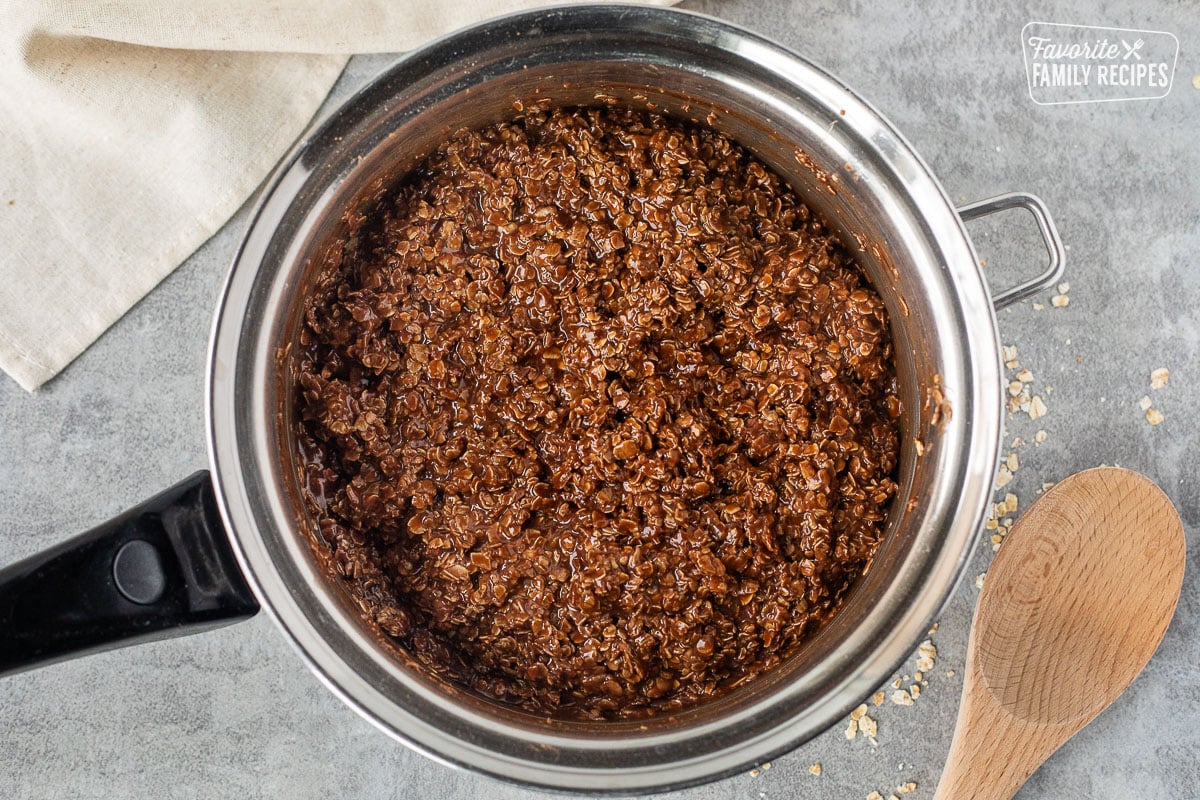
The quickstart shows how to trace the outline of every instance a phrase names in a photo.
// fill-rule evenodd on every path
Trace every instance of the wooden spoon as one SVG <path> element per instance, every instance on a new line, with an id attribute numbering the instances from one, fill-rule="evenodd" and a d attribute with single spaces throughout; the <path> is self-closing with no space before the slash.
<path id="1" fill-rule="evenodd" d="M 1164 635 L 1181 591 L 1186 553 L 1181 520 L 1167 496 L 1148 478 L 1124 469 L 1103 467 L 1080 472 L 1055 485 L 1021 517 L 996 557 L 986 577 L 971 632 L 962 699 L 949 756 L 934 800 L 1003 800 L 1011 797 L 1041 763 L 1118 697 L 1146 665 Z"/>

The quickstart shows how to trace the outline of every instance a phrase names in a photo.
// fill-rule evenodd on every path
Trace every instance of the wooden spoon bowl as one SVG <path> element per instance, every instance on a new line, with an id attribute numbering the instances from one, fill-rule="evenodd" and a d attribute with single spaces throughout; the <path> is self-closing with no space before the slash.
<path id="1" fill-rule="evenodd" d="M 1000 800 L 1011 797 L 1047 757 L 1115 700 L 1145 666 L 1163 638 L 1176 606 L 1182 585 L 1186 550 L 1181 520 L 1167 496 L 1148 478 L 1124 469 L 1103 467 L 1080 472 L 1055 485 L 1021 517 L 993 562 L 978 603 L 970 639 L 962 700 L 948 761 L 934 800 Z"/>

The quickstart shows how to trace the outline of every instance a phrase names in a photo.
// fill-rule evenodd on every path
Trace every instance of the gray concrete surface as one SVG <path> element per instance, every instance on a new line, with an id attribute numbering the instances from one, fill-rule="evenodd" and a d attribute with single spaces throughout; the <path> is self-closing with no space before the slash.
<path id="1" fill-rule="evenodd" d="M 1056 1 L 1045 4 L 969 2 L 931 12 L 902 1 L 885 11 L 856 1 L 804 4 L 770 0 L 712 1 L 693 6 L 767 33 L 828 67 L 880 108 L 910 138 L 957 201 L 1019 188 L 1040 194 L 1054 212 L 1069 249 L 1070 306 L 1035 310 L 1029 301 L 999 316 L 1003 340 L 1016 346 L 1050 409 L 1037 423 L 1022 415 L 1009 420 L 1009 438 L 1048 431 L 1046 443 L 1022 447 L 1014 489 L 1026 506 L 1042 484 L 1095 464 L 1114 463 L 1143 471 L 1164 486 L 1184 517 L 1190 548 L 1183 598 L 1160 651 L 1128 693 L 1039 769 L 1019 797 L 1200 798 L 1200 472 L 1196 468 L 1200 390 L 1200 147 L 1200 92 L 1192 83 L 1200 68 L 1200 13 L 1183 3 Z M 0 798 L 144 797 L 516 799 L 531 793 L 438 765 L 390 741 L 323 689 L 265 617 L 213 633 L 110 653 L 0 680 Z M 244 210 L 62 375 L 33 396 L 0 377 L 0 564 L 16 560 L 96 523 L 205 464 L 201 394 L 206 338 L 220 283 L 245 221 Z M 872 709 L 879 724 L 878 747 L 833 729 L 754 776 L 742 775 L 679 794 L 680 799 L 859 798 L 914 780 L 917 798 L 930 798 L 951 737 L 977 573 L 985 571 L 993 553 L 984 542 L 934 637 L 940 654 L 928 686 L 914 706 Z M 1018 33 L 1029 19 L 1170 30 L 1182 43 L 1173 91 L 1163 101 L 1036 107 L 1027 94 Z M 979 249 L 1000 284 L 1037 258 L 1024 218 L 973 227 Z M 383 56 L 355 59 L 335 93 L 342 97 L 390 61 Z M 1147 424 L 1137 401 L 1147 393 L 1166 418 L 1157 428 Z M 1148 373 L 1161 365 L 1172 371 L 1168 386 L 1151 392 Z"/>

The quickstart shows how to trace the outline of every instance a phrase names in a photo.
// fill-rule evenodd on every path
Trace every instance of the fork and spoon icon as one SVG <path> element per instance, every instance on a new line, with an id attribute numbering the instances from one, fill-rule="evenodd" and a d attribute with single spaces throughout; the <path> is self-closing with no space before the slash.
<path id="1" fill-rule="evenodd" d="M 1125 40 L 1121 38 L 1121 45 L 1125 48 L 1125 52 L 1123 56 L 1123 60 L 1128 60 L 1131 55 L 1140 61 L 1143 56 L 1138 52 L 1144 44 L 1144 40 L 1138 37 L 1132 45 Z"/>

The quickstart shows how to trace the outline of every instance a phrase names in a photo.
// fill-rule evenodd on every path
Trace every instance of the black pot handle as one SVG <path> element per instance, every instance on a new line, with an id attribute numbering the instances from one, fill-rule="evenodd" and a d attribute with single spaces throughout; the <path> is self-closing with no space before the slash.
<path id="1" fill-rule="evenodd" d="M 111 520 L 79 536 L 0 571 L 0 676 L 89 653 L 192 633 L 249 618 L 260 608 L 238 567 L 219 514 L 209 473 L 203 470 Z"/>

